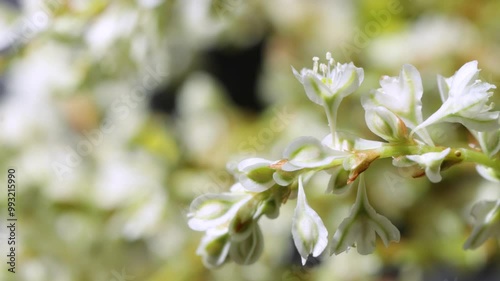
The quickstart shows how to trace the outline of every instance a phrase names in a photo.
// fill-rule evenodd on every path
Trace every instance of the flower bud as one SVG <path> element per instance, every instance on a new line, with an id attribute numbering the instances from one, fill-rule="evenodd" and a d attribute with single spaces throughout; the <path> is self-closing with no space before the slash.
<path id="1" fill-rule="evenodd" d="M 472 215 L 475 220 L 474 228 L 470 236 L 467 240 L 464 245 L 464 249 L 474 249 L 480 246 L 489 238 L 495 237 L 496 238 L 500 237 L 500 199 L 495 201 L 483 201 L 476 203 L 472 209 Z"/>
<path id="2" fill-rule="evenodd" d="M 238 168 L 239 172 L 241 172 L 239 179 L 243 186 L 248 190 L 254 192 L 262 192 L 270 188 L 274 183 L 273 175 L 275 170 L 269 166 L 273 163 L 269 160 L 258 158 L 250 158 L 243 161 L 239 163 Z"/>
<path id="3" fill-rule="evenodd" d="M 249 234 L 244 240 L 236 241 L 232 241 L 231 246 L 229 252 L 230 258 L 238 264 L 244 265 L 248 265 L 256 262 L 261 255 L 263 251 L 263 247 L 264 243 L 263 236 L 259 226 L 256 222 L 252 222 L 249 227 Z"/>
<path id="4" fill-rule="evenodd" d="M 389 142 L 394 143 L 401 143 L 407 141 L 408 133 L 407 128 L 404 122 L 397 116 L 385 107 L 381 106 L 375 106 L 366 108 L 365 119 L 367 125 L 371 131 L 380 137 Z"/>
<path id="5" fill-rule="evenodd" d="M 326 192 L 328 193 L 341 194 L 345 192 L 352 184 L 353 183 L 349 181 L 350 176 L 350 172 L 345 170 L 342 166 L 338 166 L 327 172 L 331 174 L 331 178 L 330 178 Z"/>
<path id="6" fill-rule="evenodd" d="M 203 238 L 196 252 L 198 255 L 202 256 L 203 264 L 209 268 L 213 268 L 218 267 L 225 263 L 227 260 L 230 247 L 231 244 L 227 233 L 220 235 L 212 235 L 207 233 Z"/>
<path id="7" fill-rule="evenodd" d="M 241 205 L 248 201 L 252 197 L 244 194 L 225 193 L 220 194 L 206 194 L 198 197 L 191 203 L 188 224 L 193 230 L 201 231 L 205 231 L 209 229 L 223 224 L 230 220 L 236 213 Z"/>
<path id="8" fill-rule="evenodd" d="M 303 188 L 302 177 L 299 177 L 299 185 L 297 201 L 297 205 L 294 214 L 292 225 L 292 234 L 295 245 L 302 258 L 302 264 L 305 264 L 309 255 L 316 257 L 322 253 L 328 244 L 328 232 L 321 219 L 317 213 L 308 205 Z"/>

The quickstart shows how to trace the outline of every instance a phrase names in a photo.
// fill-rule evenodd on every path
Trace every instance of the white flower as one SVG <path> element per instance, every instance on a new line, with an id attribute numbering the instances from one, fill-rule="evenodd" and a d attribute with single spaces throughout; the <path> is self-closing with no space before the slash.
<path id="1" fill-rule="evenodd" d="M 308 205 L 304 191 L 302 176 L 299 176 L 299 182 L 297 204 L 294 214 L 292 225 L 292 234 L 295 245 L 302 258 L 302 264 L 305 264 L 309 255 L 316 257 L 322 253 L 328 244 L 328 232 L 321 219 L 317 213 Z"/>
<path id="2" fill-rule="evenodd" d="M 500 111 L 491 112 L 492 104 L 487 105 L 489 98 L 494 94 L 488 91 L 496 88 L 494 85 L 477 80 L 479 72 L 477 68 L 477 61 L 471 61 L 462 66 L 452 77 L 446 78 L 438 75 L 438 83 L 443 105 L 433 114 L 426 120 L 414 129 L 415 131 L 433 124 L 441 122 L 457 122 L 462 124 L 469 129 L 480 131 L 497 130 L 500 126 L 499 121 Z"/>
<path id="3" fill-rule="evenodd" d="M 313 69 L 302 69 L 299 74 L 292 66 L 293 73 L 303 86 L 309 99 L 315 103 L 321 105 L 324 109 L 327 116 L 332 137 L 333 145 L 335 146 L 336 136 L 336 118 L 339 106 L 343 98 L 349 95 L 358 89 L 364 78 L 364 74 L 363 69 L 355 67 L 352 63 L 346 64 L 337 63 L 336 66 L 330 52 L 326 53 L 327 64 L 318 65 L 319 57 L 312 58 L 314 62 Z M 322 74 L 318 73 L 319 68 Z"/>
<path id="4" fill-rule="evenodd" d="M 413 65 L 405 64 L 402 68 L 399 77 L 395 77 L 383 76 L 380 81 L 381 88 L 371 92 L 368 96 L 364 96 L 362 100 L 363 107 L 366 109 L 376 106 L 383 106 L 402 119 L 405 124 L 410 128 L 415 128 L 423 121 L 422 112 L 422 105 L 421 100 L 423 93 L 423 88 L 421 78 L 417 69 Z M 421 130 L 418 134 L 425 143 L 432 145 L 433 143 L 426 130 Z"/>
<path id="5" fill-rule="evenodd" d="M 435 183 L 440 182 L 442 178 L 440 174 L 441 165 L 448 154 L 449 154 L 452 149 L 448 148 L 440 152 L 431 152 L 420 155 L 409 155 L 405 157 L 410 160 L 415 162 L 425 169 L 425 173 L 431 182 Z"/>
<path id="6" fill-rule="evenodd" d="M 364 73 L 362 68 L 358 68 L 353 65 L 353 63 L 345 64 L 335 63 L 329 52 L 326 54 L 327 64 L 318 64 L 320 58 L 316 57 L 312 58 L 314 62 L 313 69 L 302 69 L 300 73 L 292 67 L 293 72 L 299 82 L 303 84 L 307 95 L 310 100 L 319 105 L 332 104 L 337 99 L 339 104 L 341 99 L 354 92 L 360 85 L 364 78 Z M 319 69 L 321 73 L 318 73 L 318 67 Z"/>
<path id="7" fill-rule="evenodd" d="M 464 249 L 474 249 L 478 247 L 484 243 L 488 238 L 493 237 L 500 237 L 500 199 L 495 201 L 483 201 L 476 203 L 472 209 L 471 213 L 475 220 L 475 224 L 472 233 L 465 243 L 464 245 Z"/>
<path id="8" fill-rule="evenodd" d="M 378 234 L 387 248 L 390 241 L 400 242 L 400 232 L 387 218 L 377 213 L 369 203 L 363 175 L 361 176 L 358 189 L 356 201 L 351 210 L 349 217 L 343 220 L 333 237 L 331 248 L 331 253 L 337 255 L 347 250 L 355 244 L 357 249 L 358 253 L 365 255 L 373 252 L 375 248 L 376 234 Z"/>
<path id="9" fill-rule="evenodd" d="M 318 140 L 312 137 L 306 137 L 301 137 L 293 141 L 284 151 L 283 157 L 289 161 L 281 167 L 286 171 L 292 171 L 299 170 L 303 168 L 315 168 L 330 164 L 335 159 L 343 158 L 349 155 L 349 153 L 331 149 L 323 144 Z"/>
<path id="10" fill-rule="evenodd" d="M 387 141 L 393 143 L 401 143 L 407 141 L 408 137 L 408 133 L 407 128 L 403 121 L 396 115 L 392 112 L 386 108 L 382 106 L 370 106 L 365 109 L 365 121 L 370 130 L 377 135 Z"/>

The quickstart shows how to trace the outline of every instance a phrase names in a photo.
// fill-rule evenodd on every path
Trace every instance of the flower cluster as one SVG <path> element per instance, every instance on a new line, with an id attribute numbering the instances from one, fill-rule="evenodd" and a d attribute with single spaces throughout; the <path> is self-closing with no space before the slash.
<path id="1" fill-rule="evenodd" d="M 294 140 L 284 149 L 282 159 L 274 160 L 252 158 L 241 161 L 233 173 L 237 182 L 228 193 L 202 195 L 193 201 L 190 208 L 189 225 L 192 229 L 206 232 L 196 253 L 202 256 L 205 264 L 210 267 L 217 267 L 228 261 L 244 264 L 254 263 L 263 251 L 263 236 L 257 220 L 264 215 L 273 219 L 278 217 L 280 207 L 295 193 L 297 198 L 291 231 L 294 243 L 305 264 L 309 256 L 319 257 L 329 245 L 330 253 L 337 255 L 355 246 L 359 254 L 369 254 L 375 251 L 377 234 L 386 247 L 391 241 L 398 242 L 401 234 L 390 220 L 377 212 L 371 205 L 363 173 L 373 161 L 383 158 L 392 158 L 395 167 L 414 167 L 416 176 L 426 175 L 432 183 L 442 181 L 441 171 L 462 162 L 474 162 L 480 175 L 491 181 L 500 181 L 500 133 L 499 112 L 492 111 L 493 105 L 487 103 L 495 86 L 478 80 L 477 61 L 467 63 L 448 79 L 438 75 L 438 84 L 443 104 L 436 112 L 424 120 L 422 110 L 423 85 L 418 71 L 413 65 L 404 65 L 398 77 L 383 76 L 379 83 L 381 87 L 362 96 L 361 102 L 365 112 L 365 120 L 369 129 L 384 141 L 367 140 L 347 132 L 339 132 L 336 128 L 336 115 L 342 100 L 357 90 L 364 78 L 364 71 L 352 63 L 346 64 L 335 63 L 330 53 L 326 53 L 326 64 L 319 63 L 319 58 L 313 57 L 313 69 L 292 70 L 296 77 L 303 86 L 309 99 L 324 108 L 331 132 L 322 141 L 307 135 Z M 318 171 L 325 171 L 331 176 L 326 186 L 327 193 L 340 194 L 352 188 L 353 184 L 357 180 L 357 195 L 348 217 L 344 219 L 330 239 L 326 227 L 318 214 L 308 203 L 306 196 L 306 186 L 309 179 Z M 477 203 L 472 212 L 477 224 L 464 248 L 476 248 L 490 237 L 500 235 L 500 200 Z M 443 122 L 455 122 L 464 125 L 478 141 L 481 151 L 461 147 L 457 148 L 436 145 L 427 130 L 429 126 Z"/>

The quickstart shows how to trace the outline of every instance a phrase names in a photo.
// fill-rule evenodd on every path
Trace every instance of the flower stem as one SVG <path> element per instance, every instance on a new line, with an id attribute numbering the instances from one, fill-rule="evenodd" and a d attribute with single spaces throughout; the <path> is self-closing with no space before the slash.
<path id="1" fill-rule="evenodd" d="M 336 124 L 337 110 L 334 110 L 334 102 L 330 104 L 331 103 L 326 102 L 323 107 L 324 107 L 331 133 L 333 147 L 337 147 L 336 134 Z"/>
<path id="2" fill-rule="evenodd" d="M 410 155 L 420 155 L 431 152 L 440 152 L 448 148 L 446 147 L 440 147 L 424 145 L 405 145 L 401 144 L 395 145 L 388 144 L 378 148 L 352 151 L 356 155 L 364 155 L 366 159 L 370 161 L 369 165 L 372 161 L 376 159 L 407 156 Z M 492 159 L 482 152 L 464 148 L 451 148 L 450 152 L 445 159 L 446 160 L 453 165 L 463 162 L 468 162 L 477 164 L 492 168 L 498 173 L 500 173 L 500 159 L 497 157 Z M 314 168 L 314 170 L 327 170 L 342 164 L 344 160 L 342 157 L 334 160 L 330 163 L 320 168 Z"/>

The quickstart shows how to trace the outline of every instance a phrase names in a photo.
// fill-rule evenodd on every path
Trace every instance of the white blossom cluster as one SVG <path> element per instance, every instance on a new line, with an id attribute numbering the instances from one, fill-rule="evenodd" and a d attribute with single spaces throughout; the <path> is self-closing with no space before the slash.
<path id="1" fill-rule="evenodd" d="M 499 153 L 500 149 L 500 129 L 499 114 L 488 101 L 495 86 L 478 79 L 477 61 L 468 62 L 449 78 L 438 76 L 438 87 L 443 104 L 437 111 L 424 120 L 421 99 L 424 91 L 419 71 L 413 65 L 404 65 L 398 77 L 383 76 L 380 81 L 381 87 L 362 96 L 361 102 L 365 112 L 366 126 L 384 141 L 366 140 L 351 134 L 336 131 L 336 117 L 341 101 L 358 89 L 364 78 L 364 71 L 352 63 L 342 64 L 334 61 L 331 54 L 327 52 L 325 64 L 319 62 L 318 56 L 313 58 L 313 68 L 293 72 L 311 101 L 323 107 L 328 119 L 331 133 L 321 140 L 308 136 L 299 137 L 285 148 L 282 159 L 272 160 L 252 158 L 241 161 L 233 175 L 237 181 L 229 192 L 218 194 L 204 194 L 191 203 L 189 225 L 192 229 L 206 232 L 197 252 L 208 267 L 217 267 L 231 260 L 241 264 L 251 264 L 257 260 L 263 249 L 263 237 L 257 220 L 264 215 L 270 218 L 278 218 L 280 205 L 285 203 L 291 194 L 297 194 L 297 203 L 294 214 L 291 231 L 295 245 L 305 264 L 309 256 L 318 257 L 329 247 L 331 254 L 337 255 L 355 246 L 358 253 L 365 255 L 375 252 L 377 235 L 386 247 L 392 241 L 399 242 L 401 233 L 386 217 L 378 213 L 370 203 L 363 173 L 378 158 L 393 158 L 393 165 L 397 167 L 410 167 L 415 170 L 415 175 L 426 175 L 431 182 L 436 183 L 442 181 L 441 170 L 462 162 L 475 162 L 480 175 L 491 181 L 500 181 Z M 357 195 L 348 217 L 344 219 L 330 239 L 328 231 L 319 215 L 307 202 L 305 188 L 309 179 L 318 171 L 325 171 L 331 175 L 330 181 L 326 184 L 328 193 L 340 194 L 351 188 L 357 179 Z M 489 238 L 500 235 L 500 204 L 498 200 L 477 203 L 472 212 L 476 223 L 469 239 L 465 244 L 464 248 L 476 248 Z M 429 126 L 445 122 L 460 123 L 477 138 L 482 151 L 436 145 L 427 130 Z"/>

